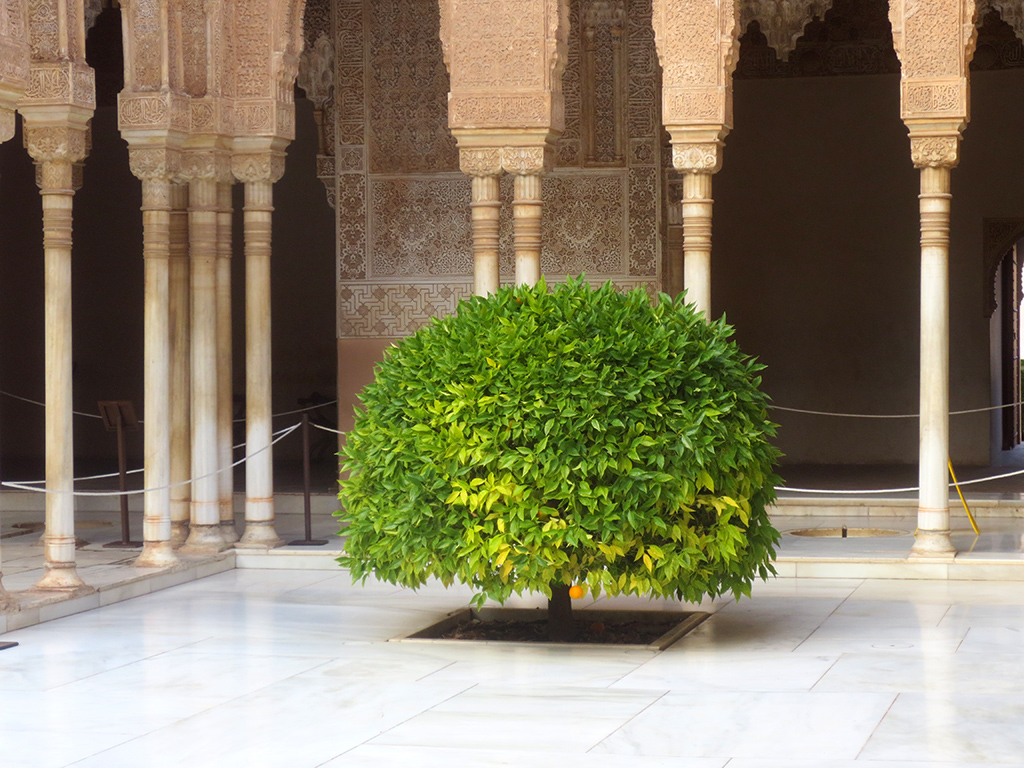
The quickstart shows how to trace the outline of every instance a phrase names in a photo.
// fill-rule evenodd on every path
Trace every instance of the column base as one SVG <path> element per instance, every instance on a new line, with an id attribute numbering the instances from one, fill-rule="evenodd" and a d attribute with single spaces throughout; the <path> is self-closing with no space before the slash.
<path id="1" fill-rule="evenodd" d="M 235 546 L 239 548 L 270 549 L 281 546 L 285 543 L 277 535 L 272 521 L 266 522 L 247 522 L 245 532 L 241 539 Z"/>
<path id="2" fill-rule="evenodd" d="M 0 585 L 0 614 L 10 613 L 19 610 L 19 603 Z"/>
<path id="3" fill-rule="evenodd" d="M 214 525 L 191 525 L 189 535 L 184 545 L 180 548 L 179 552 L 185 554 L 214 554 L 222 552 L 231 547 L 224 541 L 219 523 Z"/>
<path id="4" fill-rule="evenodd" d="M 910 558 L 938 558 L 951 559 L 955 556 L 957 551 L 951 542 L 949 530 L 939 531 L 925 531 L 919 530 L 915 535 L 915 541 L 910 552 Z"/>
<path id="5" fill-rule="evenodd" d="M 220 525 L 222 537 L 225 543 L 229 545 L 232 545 L 238 541 L 239 537 L 233 521 L 227 522 L 222 521 Z"/>
<path id="6" fill-rule="evenodd" d="M 40 590 L 70 592 L 85 594 L 93 593 L 95 589 L 85 584 L 82 580 L 73 564 L 65 566 L 46 564 L 43 577 L 32 588 Z"/>
<path id="7" fill-rule="evenodd" d="M 143 551 L 133 564 L 135 567 L 162 568 L 178 565 L 180 561 L 174 552 L 171 541 L 162 541 L 158 542 L 144 542 Z"/>
<path id="8" fill-rule="evenodd" d="M 188 521 L 172 521 L 171 526 L 171 534 L 170 543 L 173 549 L 178 549 L 184 545 L 189 535 L 189 525 Z"/>

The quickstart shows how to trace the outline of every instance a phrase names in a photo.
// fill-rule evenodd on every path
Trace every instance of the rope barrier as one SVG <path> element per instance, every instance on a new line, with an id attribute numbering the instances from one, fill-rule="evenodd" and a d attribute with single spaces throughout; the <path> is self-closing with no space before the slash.
<path id="1" fill-rule="evenodd" d="M 121 476 L 119 472 L 107 473 L 73 478 L 74 483 L 103 479 L 107 479 Z M 39 480 L 17 481 L 22 484 L 27 485 L 45 484 L 46 480 Z M 145 471 L 144 467 L 128 470 L 124 474 L 129 475 L 141 473 Z M 232 452 L 233 452 L 245 446 L 245 442 L 243 442 L 232 446 Z"/>
<path id="2" fill-rule="evenodd" d="M 297 414 L 336 404 L 338 401 L 336 399 L 312 405 L 297 409 L 272 414 L 270 418 Z M 0 396 L 4 396 L 41 407 L 46 408 L 46 403 L 1 390 L 0 391 Z M 72 410 L 73 415 L 103 420 L 101 415 Z M 241 423 L 247 420 L 244 418 L 234 419 L 232 423 Z M 139 423 L 144 423 L 142 419 L 138 419 Z"/>
<path id="3" fill-rule="evenodd" d="M 4 391 L 0 390 L 0 395 L 24 402 L 46 408 L 45 403 Z M 84 412 L 76 411 L 71 411 L 75 415 L 96 419 L 102 419 L 101 415 Z"/>
<path id="4" fill-rule="evenodd" d="M 310 425 L 314 427 L 323 431 L 341 435 L 345 434 L 342 431 L 324 426 L 316 424 L 311 422 Z"/>
<path id="5" fill-rule="evenodd" d="M 0 486 L 21 490 L 58 495 L 68 495 L 86 497 L 115 497 L 137 495 L 158 491 L 191 484 L 197 481 L 212 477 L 234 468 L 265 451 L 295 431 L 301 426 L 300 422 L 274 433 L 274 439 L 267 445 L 257 450 L 250 456 L 243 457 L 226 467 L 222 467 L 210 473 L 179 482 L 157 487 L 126 491 L 59 491 L 36 487 L 29 483 L 37 483 L 46 481 L 31 481 L 25 482 L 9 481 L 1 482 Z"/>
<path id="6" fill-rule="evenodd" d="M 812 415 L 849 418 L 876 419 L 919 419 L 919 413 L 907 414 L 879 414 L 845 413 L 793 408 L 770 404 L 766 407 L 772 410 Z M 949 416 L 988 412 L 1018 406 L 1024 406 L 1024 401 L 987 407 L 949 411 Z"/>
<path id="7" fill-rule="evenodd" d="M 809 489 L 784 486 L 776 486 L 775 491 L 780 492 L 786 492 L 802 494 L 835 495 L 879 494 L 919 492 L 919 486 L 899 488 L 879 489 L 846 490 L 828 489 Z M 995 475 L 967 480 L 961 480 L 957 483 L 951 482 L 947 484 L 948 489 L 958 486 L 973 485 L 1017 476 L 1024 475 L 1024 469 L 1021 469 Z"/>

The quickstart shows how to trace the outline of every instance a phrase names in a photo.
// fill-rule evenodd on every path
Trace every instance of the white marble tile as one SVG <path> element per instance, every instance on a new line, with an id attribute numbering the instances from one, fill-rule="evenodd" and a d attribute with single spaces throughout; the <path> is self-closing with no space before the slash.
<path id="1" fill-rule="evenodd" d="M 966 654 L 1019 654 L 1024 647 L 1024 628 L 1016 627 L 984 626 L 972 626 L 968 630 L 964 639 L 956 652 Z"/>
<path id="2" fill-rule="evenodd" d="M 1008 627 L 1024 629 L 1024 605 L 954 605 L 942 620 L 942 626 L 995 627 Z"/>
<path id="3" fill-rule="evenodd" d="M 533 690 L 478 685 L 404 722 L 373 740 L 374 744 L 413 746 L 448 746 L 454 741 L 464 747 L 512 750 L 542 750 L 558 752 L 580 752 L 592 747 L 657 700 L 660 693 L 584 688 L 547 687 Z"/>
<path id="4" fill-rule="evenodd" d="M 912 655 L 888 651 L 879 651 L 872 653 L 853 653 L 843 655 L 814 688 L 815 691 L 867 691 L 901 693 L 973 691 L 981 693 L 1004 694 L 1024 689 L 1024 668 L 1019 664 L 1020 654 L 996 655 L 958 654 Z"/>
<path id="5" fill-rule="evenodd" d="M 917 654 L 956 653 L 966 633 L 966 628 L 913 627 L 895 626 L 870 620 L 850 620 L 836 621 L 829 619 L 797 647 L 797 652 L 810 654 L 815 653 L 837 655 L 856 652 L 893 651 L 905 651 Z"/>
<path id="6" fill-rule="evenodd" d="M 562 647 L 554 646 L 532 647 L 526 644 L 510 644 L 492 643 L 483 645 L 470 643 L 463 648 L 453 644 L 429 646 L 433 649 L 446 648 L 445 654 L 454 661 L 431 675 L 431 680 L 497 683 L 510 687 L 531 687 L 548 685 L 605 687 L 613 684 L 653 657 L 655 652 L 639 649 L 605 649 L 598 647 Z"/>
<path id="7" fill-rule="evenodd" d="M 323 663 L 322 659 L 302 657 L 270 656 L 243 656 L 231 664 L 224 664 L 222 657 L 209 655 L 189 648 L 183 648 L 134 662 L 64 685 L 62 690 L 74 693 L 102 692 L 116 689 L 136 691 L 140 696 L 157 696 L 167 693 L 189 696 L 237 697 L 308 670 Z M 216 686 L 210 686 L 210 680 L 216 680 Z"/>
<path id="8" fill-rule="evenodd" d="M 122 733 L 101 733 L 67 728 L 56 737 L 53 732 L 13 730 L 0 726 L 0 752 L 3 768 L 62 768 L 121 743 L 129 741 L 133 735 Z"/>
<path id="9" fill-rule="evenodd" d="M 788 759 L 782 760 L 747 758 L 735 758 L 728 762 L 728 768 L 978 768 L 979 762 L 948 762 L 944 760 L 868 760 L 864 759 L 850 760 L 800 760 Z M 1001 764 L 1002 768 L 1024 768 L 1024 763 L 1014 763 L 1012 764 Z"/>
<path id="10" fill-rule="evenodd" d="M 724 652 L 694 654 L 662 653 L 614 683 L 614 688 L 669 690 L 678 692 L 763 691 L 809 691 L 836 661 L 836 656 L 818 656 L 801 653 L 783 652 Z"/>
<path id="11" fill-rule="evenodd" d="M 150 733 L 78 764 L 74 768 L 127 768 L 142 765 L 158 768 L 215 765 L 219 768 L 315 768 L 424 711 L 458 694 L 465 686 L 398 685 L 392 687 L 367 678 L 357 681 L 311 676 L 290 678 Z"/>
<path id="12" fill-rule="evenodd" d="M 1024 695 L 1016 692 L 1002 695 L 986 695 L 964 692 L 902 693 L 865 747 L 860 757 L 869 766 L 876 760 L 928 760 L 945 765 L 945 761 L 990 765 L 1020 763 L 1024 752 Z M 1004 657 L 998 664 L 1010 661 Z"/>
<path id="13" fill-rule="evenodd" d="M 593 752 L 629 755 L 700 757 L 749 757 L 783 759 L 854 759 L 892 703 L 894 695 L 871 693 L 742 693 L 667 694 L 594 748 Z"/>
<path id="14" fill-rule="evenodd" d="M 889 626 L 937 626 L 949 610 L 950 606 L 939 603 L 919 603 L 906 600 L 898 600 L 876 601 L 860 599 L 858 600 L 846 600 L 829 616 L 829 620 L 838 619 L 850 619 L 863 623 L 867 621 Z"/>
<path id="15" fill-rule="evenodd" d="M 588 768 L 723 768 L 727 761 L 719 758 L 694 758 L 690 759 L 605 755 L 558 752 L 456 748 L 458 747 L 388 746 L 368 743 L 324 764 L 321 768 L 394 768 L 398 766 L 414 766 L 418 768 L 494 768 L 512 766 L 519 768 L 566 768 L 567 762 L 576 758 Z"/>

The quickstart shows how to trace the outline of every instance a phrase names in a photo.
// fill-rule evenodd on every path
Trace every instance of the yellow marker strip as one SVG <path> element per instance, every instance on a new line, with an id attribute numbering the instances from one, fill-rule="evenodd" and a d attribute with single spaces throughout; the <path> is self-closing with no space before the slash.
<path id="1" fill-rule="evenodd" d="M 972 527 L 976 535 L 980 535 L 980 531 L 963 495 L 957 480 L 952 464 L 950 459 L 948 463 L 949 468 L 952 479 Z"/>

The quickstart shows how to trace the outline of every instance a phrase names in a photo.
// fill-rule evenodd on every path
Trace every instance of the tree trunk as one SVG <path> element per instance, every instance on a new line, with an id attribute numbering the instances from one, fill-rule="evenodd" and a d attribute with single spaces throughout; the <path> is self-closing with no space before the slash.
<path id="1" fill-rule="evenodd" d="M 569 642 L 575 637 L 572 603 L 569 593 L 570 586 L 562 584 L 551 584 L 551 595 L 548 606 L 548 632 L 549 640 L 556 642 Z"/>

